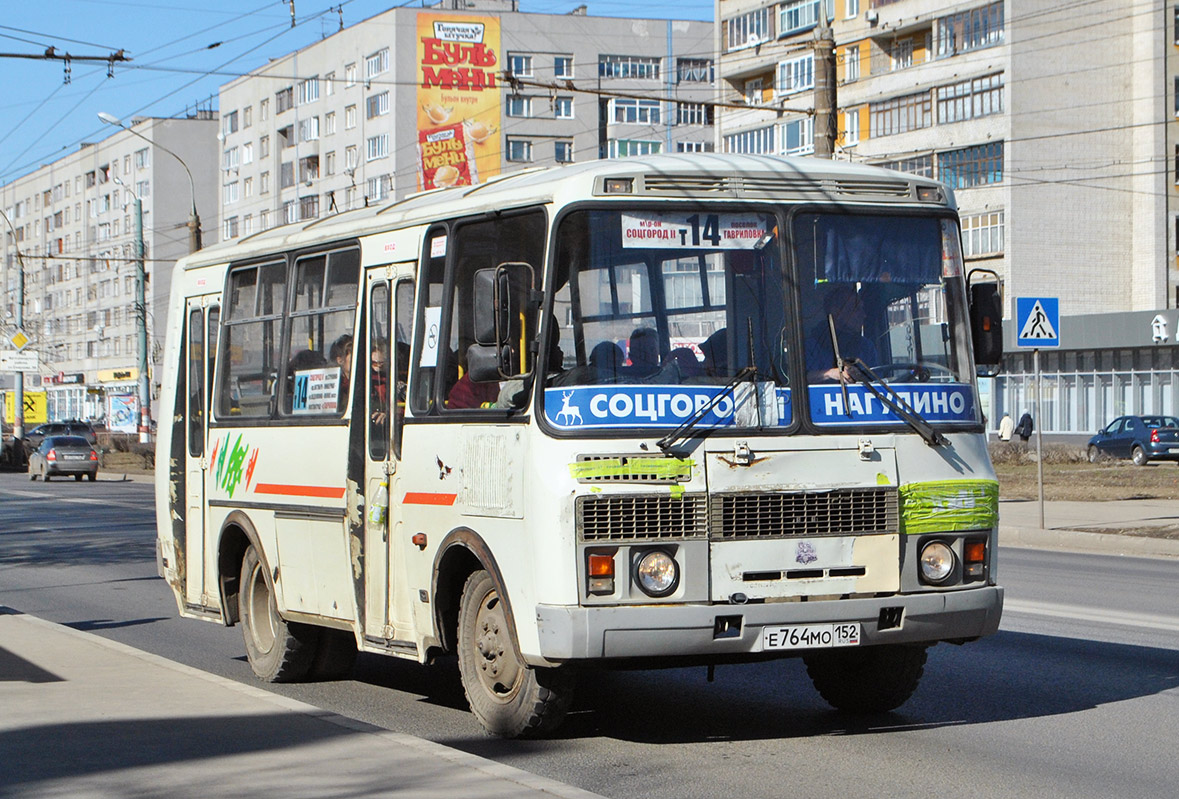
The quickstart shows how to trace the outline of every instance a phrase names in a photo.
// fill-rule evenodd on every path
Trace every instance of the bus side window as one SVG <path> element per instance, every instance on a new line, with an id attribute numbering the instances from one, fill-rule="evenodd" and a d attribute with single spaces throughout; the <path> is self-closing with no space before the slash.
<path id="1" fill-rule="evenodd" d="M 411 404 L 416 416 L 424 416 L 434 409 L 436 375 L 438 370 L 441 345 L 439 337 L 445 265 L 449 238 L 447 230 L 440 226 L 430 231 L 426 239 L 424 261 L 421 306 L 422 314 L 416 321 L 417 328 L 412 385 Z"/>
<path id="2" fill-rule="evenodd" d="M 190 456 L 199 457 L 203 454 L 204 442 L 205 385 L 204 370 L 205 365 L 204 338 L 204 312 L 198 308 L 189 313 L 188 328 L 188 427 L 188 451 Z"/>
<path id="3" fill-rule="evenodd" d="M 391 353 L 393 364 L 391 386 L 394 417 L 393 439 L 395 456 L 401 458 L 401 449 L 402 425 L 408 393 L 408 375 L 410 355 L 409 334 L 409 327 L 413 318 L 414 292 L 413 280 L 401 280 L 395 286 L 394 335 L 390 338 L 395 341 Z"/>
<path id="4" fill-rule="evenodd" d="M 389 371 L 389 330 L 388 326 L 389 312 L 389 290 L 387 282 L 372 286 L 369 311 L 370 325 L 369 338 L 369 356 L 363 362 L 368 366 L 367 377 L 369 404 L 369 458 L 374 461 L 384 460 L 388 452 Z"/>
<path id="5" fill-rule="evenodd" d="M 222 360 L 223 376 L 219 383 L 217 413 L 220 418 L 266 418 L 270 413 L 274 383 L 280 371 L 281 322 L 285 304 L 286 286 L 286 260 L 275 261 L 234 269 L 228 277 L 226 322 L 222 337 L 226 345 Z"/>

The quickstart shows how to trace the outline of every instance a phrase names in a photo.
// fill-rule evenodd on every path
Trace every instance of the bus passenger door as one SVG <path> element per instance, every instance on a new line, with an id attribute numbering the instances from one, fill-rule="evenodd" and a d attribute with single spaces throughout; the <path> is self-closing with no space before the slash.
<path id="1" fill-rule="evenodd" d="M 207 433 L 219 320 L 219 308 L 216 295 L 188 299 L 186 325 L 186 391 L 185 514 L 185 604 L 195 609 L 208 608 L 217 604 L 217 592 L 206 590 L 206 576 L 216 574 L 207 562 L 205 496 L 205 481 L 208 470 Z"/>
<path id="2" fill-rule="evenodd" d="M 369 270 L 366 281 L 368 302 L 366 348 L 357 353 L 357 369 L 366 379 L 354 381 L 358 390 L 366 390 L 366 459 L 365 492 L 367 517 L 365 523 L 365 637 L 380 640 L 393 647 L 413 640 L 410 607 L 406 597 L 404 558 L 403 524 L 398 502 L 401 429 L 405 405 L 405 391 L 413 301 L 413 264 L 397 264 Z M 383 496 L 388 510 L 374 513 L 374 504 L 379 495 Z"/>

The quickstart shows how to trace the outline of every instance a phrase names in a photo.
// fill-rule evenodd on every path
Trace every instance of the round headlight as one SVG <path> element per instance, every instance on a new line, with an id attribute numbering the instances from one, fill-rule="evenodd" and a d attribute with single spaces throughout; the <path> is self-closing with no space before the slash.
<path id="1" fill-rule="evenodd" d="M 646 553 L 639 561 L 636 570 L 636 581 L 643 592 L 652 597 L 662 597 L 671 593 L 677 588 L 679 576 L 678 566 L 673 558 L 667 553 L 661 550 L 657 550 Z"/>
<path id="2" fill-rule="evenodd" d="M 944 581 L 950 576 L 954 569 L 955 557 L 951 548 L 946 543 L 935 541 L 927 544 L 922 550 L 920 560 L 920 569 L 922 577 L 925 581 L 932 583 L 940 583 Z"/>

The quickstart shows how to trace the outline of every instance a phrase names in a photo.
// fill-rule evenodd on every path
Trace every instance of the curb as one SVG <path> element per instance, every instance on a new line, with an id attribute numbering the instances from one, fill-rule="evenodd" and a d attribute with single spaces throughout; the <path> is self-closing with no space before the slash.
<path id="1" fill-rule="evenodd" d="M 1039 528 L 1001 525 L 999 532 L 999 545 L 1017 547 L 1119 555 L 1129 556 L 1179 558 L 1179 540 L 1062 529 L 1043 529 Z"/>

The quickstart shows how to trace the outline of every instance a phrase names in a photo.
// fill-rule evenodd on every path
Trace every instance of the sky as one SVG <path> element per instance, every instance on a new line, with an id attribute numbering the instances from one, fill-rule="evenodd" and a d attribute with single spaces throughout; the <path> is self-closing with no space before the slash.
<path id="1" fill-rule="evenodd" d="M 338 31 L 341 19 L 347 27 L 394 7 L 423 5 L 421 0 L 294 0 L 295 26 L 291 25 L 291 0 L 32 0 L 0 0 L 0 121 L 0 186 L 76 150 L 82 142 L 103 140 L 116 130 L 97 118 L 100 111 L 128 121 L 135 115 L 170 117 L 215 106 L 219 86 L 276 58 Z M 521 12 L 564 14 L 584 4 L 592 16 L 640 17 L 706 20 L 713 16 L 713 0 L 685 0 L 639 4 L 629 0 L 520 0 Z M 62 60 L 25 59 L 19 55 L 43 55 L 49 47 L 73 57 L 68 73 Z M 106 59 L 120 50 L 131 60 L 125 62 L 85 61 L 80 58 Z"/>

